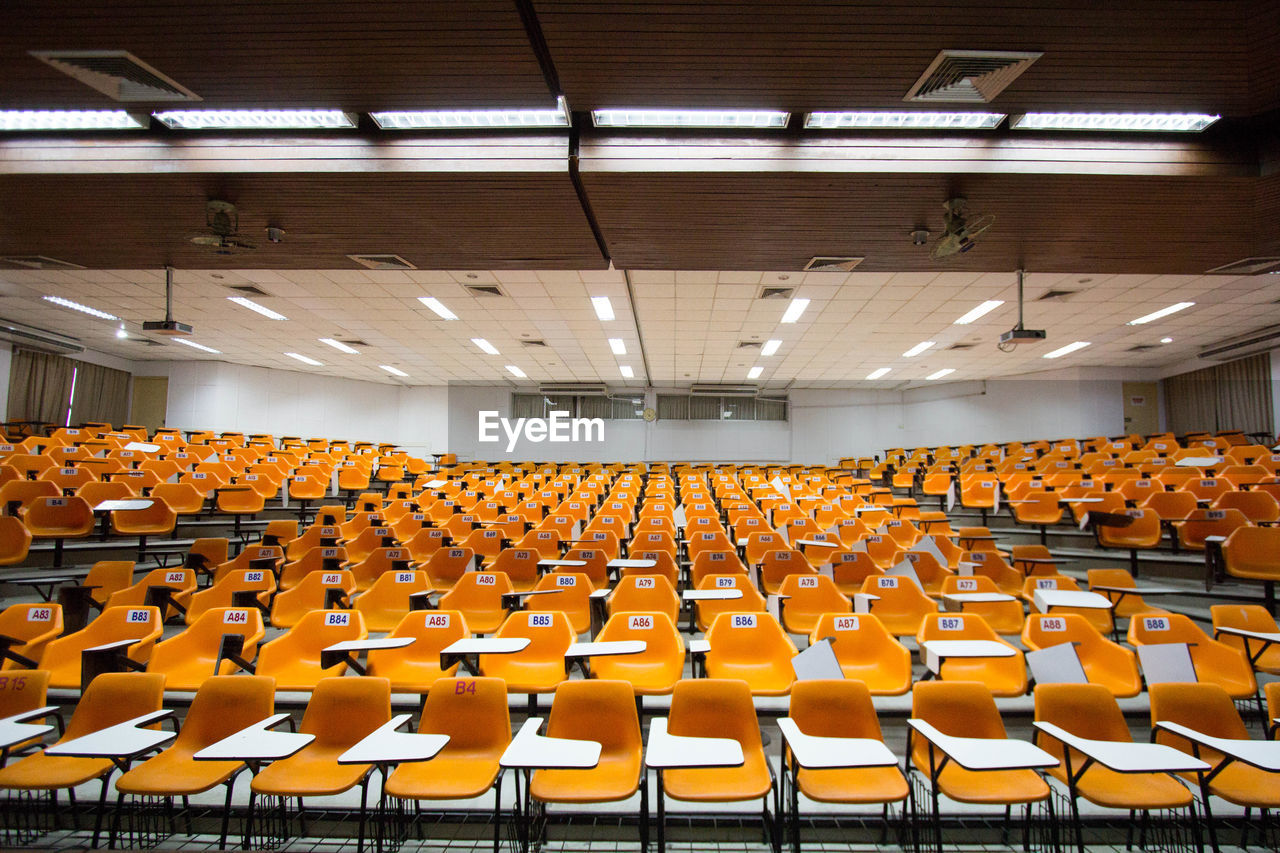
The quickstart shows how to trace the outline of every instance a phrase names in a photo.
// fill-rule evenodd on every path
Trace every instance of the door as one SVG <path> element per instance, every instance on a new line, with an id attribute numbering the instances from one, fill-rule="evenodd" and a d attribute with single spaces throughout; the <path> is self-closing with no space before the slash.
<path id="1" fill-rule="evenodd" d="M 167 377 L 152 377 L 134 376 L 132 386 L 132 401 L 129 424 L 145 426 L 151 434 L 157 429 L 165 426 L 167 411 Z"/>
<path id="2" fill-rule="evenodd" d="M 1124 399 L 1123 411 L 1126 434 L 1150 435 L 1159 432 L 1159 421 L 1157 409 L 1157 385 L 1153 382 L 1122 382 L 1122 388 Z"/>

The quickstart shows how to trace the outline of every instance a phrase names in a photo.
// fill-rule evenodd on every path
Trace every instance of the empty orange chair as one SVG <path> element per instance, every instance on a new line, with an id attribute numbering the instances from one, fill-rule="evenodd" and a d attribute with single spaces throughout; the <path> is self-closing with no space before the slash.
<path id="1" fill-rule="evenodd" d="M 12 516 L 0 516 L 0 566 L 13 565 L 24 562 L 28 555 L 32 537 L 22 520 Z"/>
<path id="2" fill-rule="evenodd" d="M 1027 693 L 1028 679 L 1024 654 L 998 636 L 981 616 L 970 614 L 949 614 L 935 613 L 925 617 L 916 636 L 919 645 L 936 640 L 978 640 L 994 642 L 1007 647 L 1014 654 L 1000 657 L 949 657 L 942 660 L 938 677 L 945 681 L 975 681 L 983 683 L 993 696 L 1010 697 Z"/>
<path id="3" fill-rule="evenodd" d="M 1234 509 L 1199 509 L 1192 512 L 1188 518 L 1177 528 L 1179 542 L 1181 546 L 1190 550 L 1204 550 L 1206 539 L 1212 536 L 1227 537 L 1238 528 L 1253 526 L 1241 511 Z"/>
<path id="4" fill-rule="evenodd" d="M 1167 611 L 1148 604 L 1139 594 L 1113 592 L 1103 589 L 1095 589 L 1117 603 L 1112 609 L 1113 617 L 1128 618 L 1137 613 L 1162 613 Z M 1136 583 L 1133 577 L 1126 569 L 1088 569 L 1087 574 L 1087 583 L 1091 591 L 1100 586 L 1121 589 L 1136 589 Z"/>
<path id="5" fill-rule="evenodd" d="M 1223 567 L 1227 575 L 1238 578 L 1262 581 L 1264 585 L 1264 594 L 1269 605 L 1275 601 L 1274 587 L 1276 580 L 1280 579 L 1280 527 L 1241 527 L 1234 531 L 1222 545 Z"/>
<path id="6" fill-rule="evenodd" d="M 369 589 L 379 577 L 388 572 L 403 572 L 412 570 L 411 557 L 407 549 L 397 547 L 383 547 L 375 549 L 362 561 L 347 564 L 343 566 L 351 571 L 356 584 L 357 592 Z"/>
<path id="7" fill-rule="evenodd" d="M 828 613 L 822 615 L 815 624 L 809 638 L 810 646 L 823 639 L 832 639 L 832 648 L 845 678 L 863 682 L 873 695 L 902 695 L 912 688 L 912 664 L 910 652 L 888 632 L 877 617 L 871 614 L 848 614 Z"/>
<path id="8" fill-rule="evenodd" d="M 594 677 L 628 682 L 636 696 L 670 694 L 683 675 L 685 655 L 685 645 L 672 619 L 664 612 L 626 612 L 611 616 L 595 639 L 600 642 L 639 640 L 646 643 L 646 651 L 632 655 L 609 655 L 592 658 L 590 665 Z"/>
<path id="9" fill-rule="evenodd" d="M 1037 576 L 1027 578 L 1021 596 L 1031 609 L 1035 609 L 1035 593 L 1039 590 L 1053 590 L 1080 591 L 1080 586 L 1074 578 L 1063 575 Z M 1081 616 L 1100 632 L 1104 634 L 1111 633 L 1115 628 L 1111 609 L 1079 607 L 1054 606 L 1050 611 L 1055 614 L 1075 614 Z"/>
<path id="10" fill-rule="evenodd" d="M 699 588 L 702 580 L 709 575 L 720 575 L 734 573 L 747 574 L 747 569 L 734 552 L 730 551 L 704 551 L 692 560 L 690 568 L 690 581 L 695 588 Z"/>
<path id="11" fill-rule="evenodd" d="M 1038 650 L 1066 643 L 1072 644 L 1089 683 L 1100 685 L 1119 698 L 1128 698 L 1138 695 L 1142 689 L 1142 680 L 1139 674 L 1136 656 L 1132 651 L 1106 639 L 1098 630 L 1079 614 L 1073 613 L 1055 614 L 1032 613 L 1027 618 L 1022 636 L 1023 642 L 1029 649 Z"/>
<path id="12" fill-rule="evenodd" d="M 112 593 L 106 600 L 106 607 L 123 606 L 139 606 L 145 604 L 151 587 L 167 587 L 170 591 L 170 602 L 181 611 L 185 611 L 196 588 L 196 576 L 193 570 L 185 568 L 175 569 L 155 569 L 145 575 L 142 579 L 130 586 Z"/>
<path id="13" fill-rule="evenodd" d="M 506 574 L 514 590 L 521 591 L 533 589 L 539 579 L 538 561 L 543 558 L 537 551 L 525 548 L 506 548 L 498 554 L 497 558 L 488 566 L 489 570 Z"/>
<path id="14" fill-rule="evenodd" d="M 863 551 L 841 551 L 831 555 L 832 576 L 840 592 L 850 597 L 861 590 L 864 582 L 867 578 L 880 575 L 885 572 Z"/>
<path id="15" fill-rule="evenodd" d="M 583 561 L 585 565 L 572 567 L 573 571 L 587 575 L 594 588 L 606 588 L 609 584 L 608 556 L 603 549 L 595 548 L 573 548 L 565 553 L 564 560 Z"/>
<path id="16" fill-rule="evenodd" d="M 148 606 L 107 608 L 83 630 L 49 641 L 40 657 L 38 669 L 50 671 L 50 687 L 77 688 L 81 687 L 81 672 L 82 652 L 90 648 L 127 639 L 136 641 L 125 649 L 125 654 L 136 663 L 145 663 L 150 657 L 153 648 L 163 629 L 158 608 Z"/>
<path id="17" fill-rule="evenodd" d="M 995 551 L 966 551 L 960 562 L 973 564 L 973 575 L 989 578 L 996 585 L 1000 592 L 1016 596 L 1021 593 L 1024 582 L 1022 573 L 1012 568 L 1002 555 Z"/>
<path id="18" fill-rule="evenodd" d="M 910 578 L 884 575 L 869 577 L 864 580 L 860 593 L 876 597 L 868 603 L 870 610 L 889 631 L 896 636 L 915 636 L 925 616 L 936 612 L 936 606 Z M 855 608 L 858 599 L 855 594 Z"/>
<path id="19" fill-rule="evenodd" d="M 466 573 L 477 566 L 474 550 L 468 548 L 455 547 L 436 549 L 422 566 L 429 578 L 433 589 L 442 590 L 451 590 Z"/>
<path id="20" fill-rule="evenodd" d="M 350 571 L 316 571 L 308 574 L 294 587 L 277 594 L 271 607 L 271 624 L 276 627 L 290 628 L 298 624 L 311 612 L 338 606 L 348 601 L 355 590 L 355 583 Z"/>
<path id="21" fill-rule="evenodd" d="M 354 600 L 353 609 L 362 613 L 368 630 L 375 632 L 385 632 L 394 629 L 412 608 L 412 596 L 428 592 L 431 588 L 426 572 L 409 570 L 391 570 L 380 574 L 368 589 Z"/>
<path id="22" fill-rule="evenodd" d="M 470 637 L 465 617 L 459 611 L 437 610 L 416 610 L 407 613 L 387 636 L 394 638 L 411 637 L 415 640 L 412 645 L 401 648 L 371 650 L 368 654 L 367 674 L 390 679 L 393 692 L 426 693 L 440 678 L 452 678 L 457 673 L 458 663 L 441 670 L 439 653 L 457 640 Z"/>
<path id="23" fill-rule="evenodd" d="M 94 528 L 94 515 L 89 503 L 82 498 L 73 496 L 69 497 L 42 497 L 34 499 L 28 506 L 24 518 L 24 522 L 33 539 L 53 539 L 55 543 L 53 567 L 62 567 L 63 543 L 68 538 L 83 538 L 92 533 Z"/>
<path id="24" fill-rule="evenodd" d="M 249 662 L 256 656 L 257 647 L 265 633 L 261 611 L 251 608 L 211 608 L 185 630 L 169 639 L 158 643 L 153 651 L 147 667 L 148 672 L 159 672 L 166 676 L 166 690 L 198 690 L 207 679 L 217 675 L 231 675 L 236 673 L 237 665 L 227 660 L 219 661 L 223 636 L 236 634 L 242 638 L 242 649 L 238 656 Z"/>
<path id="25" fill-rule="evenodd" d="M 746 574 L 737 572 L 723 575 L 711 574 L 704 576 L 696 587 L 700 590 L 735 590 L 741 593 L 741 597 L 734 599 L 699 600 L 694 603 L 695 623 L 700 631 L 706 632 L 721 614 L 735 612 L 766 612 L 766 601 L 751 583 Z"/>
<path id="26" fill-rule="evenodd" d="M 1241 650 L 1211 639 L 1186 615 L 1170 613 L 1166 614 L 1137 614 L 1130 621 L 1127 638 L 1131 646 L 1151 644 L 1187 643 L 1198 681 L 1217 684 L 1229 693 L 1233 699 L 1251 699 L 1257 695 L 1257 684 L 1252 667 Z"/>
<path id="27" fill-rule="evenodd" d="M 673 623 L 678 619 L 680 600 L 668 580 L 664 576 L 646 575 L 630 575 L 619 579 L 607 601 L 609 615 L 630 612 L 664 612 Z"/>
<path id="28" fill-rule="evenodd" d="M 1126 526 L 1094 525 L 1095 537 L 1099 547 L 1125 549 L 1130 551 L 1130 572 L 1136 576 L 1138 569 L 1137 551 L 1158 548 L 1162 537 L 1161 519 L 1153 510 L 1140 508 L 1124 510 L 1122 514 L 1128 516 L 1132 522 Z"/>
<path id="29" fill-rule="evenodd" d="M 591 627 L 590 597 L 594 589 L 589 578 L 580 572 L 562 571 L 543 574 L 535 587 L 536 591 L 555 590 L 548 593 L 528 597 L 524 599 L 525 610 L 544 612 L 557 611 L 565 615 L 576 634 L 586 633 Z"/>
<path id="30" fill-rule="evenodd" d="M 1261 605 L 1222 604 L 1210 606 L 1214 639 L 1243 652 L 1256 671 L 1280 675 L 1280 646 L 1241 636 L 1221 629 L 1231 628 L 1260 633 L 1278 634 L 1280 630 L 1274 617 Z"/>
<path id="31" fill-rule="evenodd" d="M 752 695 L 786 695 L 796 677 L 790 661 L 798 652 L 775 618 L 766 613 L 726 612 L 717 616 L 706 636 L 711 648 L 706 654 L 706 674 L 711 679 L 740 679 L 748 683 Z"/>
<path id="32" fill-rule="evenodd" d="M 321 653 L 323 649 L 338 642 L 365 639 L 367 635 L 361 613 L 343 610 L 312 610 L 304 615 L 291 629 L 260 647 L 255 674 L 274 677 L 277 689 L 285 691 L 311 691 L 320 679 L 342 675 L 348 667 L 344 660 L 326 668 L 321 666 Z"/>
<path id="33" fill-rule="evenodd" d="M 215 582 L 228 573 L 253 569 L 261 569 L 274 571 L 278 570 L 283 562 L 283 549 L 278 546 L 251 545 L 244 548 L 231 560 L 216 564 L 213 570 L 213 574 Z"/>
<path id="34" fill-rule="evenodd" d="M 8 606 L 0 614 L 0 635 L 15 641 L 8 645 L 8 651 L 33 661 L 26 669 L 39 660 L 48 642 L 60 636 L 63 631 L 63 616 L 61 604 L 43 602 L 39 603 L 21 603 Z M 0 669 L 7 670 L 18 668 L 17 662 L 5 656 Z"/>
<path id="35" fill-rule="evenodd" d="M 437 603 L 442 610 L 456 610 L 462 612 L 471 631 L 478 634 L 494 633 L 502 624 L 508 614 L 502 602 L 502 595 L 513 591 L 510 583 L 505 574 L 492 572 L 466 572 Z"/>
<path id="36" fill-rule="evenodd" d="M 1024 623 L 1023 604 L 1017 597 L 1012 597 L 1008 600 L 991 602 L 965 601 L 959 609 L 961 612 L 981 616 L 997 634 L 1016 635 L 1022 632 Z M 942 586 L 941 593 L 943 597 L 956 594 L 963 595 L 974 593 L 987 594 L 1001 592 L 990 578 L 980 575 L 969 577 L 949 577 Z"/>
<path id="37" fill-rule="evenodd" d="M 568 619 L 562 611 L 546 612 L 517 612 L 510 615 L 494 635 L 498 638 L 527 638 L 531 641 L 522 651 L 512 654 L 483 654 L 479 656 L 480 673 L 484 676 L 504 679 L 508 692 L 529 694 L 530 708 L 537 702 L 534 694 L 552 692 L 568 677 L 564 654 L 576 636 Z"/>
<path id="38" fill-rule="evenodd" d="M 784 579 L 792 574 L 818 575 L 799 550 L 786 549 L 767 552 L 758 565 L 760 584 L 762 591 L 770 595 L 778 594 Z"/>
<path id="39" fill-rule="evenodd" d="M 275 578 L 269 570 L 247 570 L 246 571 L 226 574 L 221 579 L 205 589 L 194 592 L 191 596 L 185 616 L 186 624 L 191 625 L 206 611 L 214 607 L 243 606 L 246 602 L 237 600 L 251 595 L 258 608 L 267 608 L 276 589 Z"/>
<path id="40" fill-rule="evenodd" d="M 809 575 L 791 574 L 784 578 L 779 589 L 780 601 L 780 614 L 783 626 L 789 633 L 809 634 L 824 614 L 852 612 L 851 600 L 841 593 L 832 579 L 820 574 Z"/>

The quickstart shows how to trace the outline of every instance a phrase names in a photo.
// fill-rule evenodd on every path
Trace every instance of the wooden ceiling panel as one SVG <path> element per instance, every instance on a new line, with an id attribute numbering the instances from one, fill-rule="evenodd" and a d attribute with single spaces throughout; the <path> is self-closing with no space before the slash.
<path id="1" fill-rule="evenodd" d="M 798 270 L 813 256 L 866 256 L 860 271 L 990 271 L 1023 268 L 1039 272 L 1156 273 L 1197 274 L 1252 253 L 1256 241 L 1247 224 L 1254 213 L 1254 179 L 1225 177 L 1177 178 L 1136 176 L 883 174 L 666 174 L 584 171 L 583 180 L 616 266 L 629 269 Z M 973 250 L 941 262 L 930 261 L 927 248 L 913 246 L 908 235 L 913 228 L 928 227 L 935 240 L 942 230 L 942 201 L 957 193 L 968 197 L 972 213 L 994 213 L 996 223 Z"/>
<path id="2" fill-rule="evenodd" d="M 203 98 L 201 106 L 210 108 L 299 107 L 360 110 L 549 105 L 553 102 L 514 4 L 508 0 L 475 0 L 465 3 L 339 0 L 319 3 L 290 1 L 202 3 L 119 0 L 106 6 L 76 0 L 14 0 L 0 10 L 0 108 L 108 108 L 116 102 L 27 55 L 30 50 L 126 50 Z"/>
<path id="3" fill-rule="evenodd" d="M 784 4 L 726 0 L 686 3 L 651 0 L 604 4 L 562 0 L 533 0 L 568 100 L 575 109 L 630 106 L 753 107 L 802 111 L 814 109 L 903 108 L 903 97 L 941 49 L 1042 51 L 1046 54 L 994 101 L 994 107 L 1013 113 L 1033 109 L 1210 111 L 1233 116 L 1254 113 L 1249 84 L 1251 43 L 1246 36 L 1246 14 L 1265 4 L 1276 15 L 1273 0 L 1260 4 L 1190 0 L 1173 4 L 1159 0 L 1117 0 L 1087 8 L 1043 0 L 1020 0 L 977 6 L 966 0 L 876 3 L 801 1 Z M 1275 63 L 1273 41 L 1255 46 Z"/>
<path id="4" fill-rule="evenodd" d="M 5 175 L 0 182 L 0 255 L 40 254 L 93 268 L 152 268 L 167 264 L 181 268 L 354 269 L 349 253 L 395 253 L 422 269 L 598 269 L 606 266 L 566 174 L 318 174 L 151 174 Z M 239 205 L 241 233 L 260 244 L 256 251 L 221 257 L 188 241 L 205 225 L 205 202 L 219 198 Z M 273 245 L 264 240 L 267 224 L 285 228 L 285 242 Z"/>

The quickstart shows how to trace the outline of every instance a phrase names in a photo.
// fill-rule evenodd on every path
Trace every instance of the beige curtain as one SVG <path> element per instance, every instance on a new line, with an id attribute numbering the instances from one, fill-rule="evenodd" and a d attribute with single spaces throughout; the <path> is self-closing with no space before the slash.
<path id="1" fill-rule="evenodd" d="M 7 415 L 8 421 L 31 421 L 44 423 L 65 424 L 72 385 L 72 375 L 77 363 L 60 356 L 15 348 L 12 356 Z"/>
<path id="2" fill-rule="evenodd" d="M 76 367 L 75 391 L 71 414 L 71 423 L 78 424 L 89 421 L 106 422 L 118 427 L 123 425 L 129 418 L 131 373 L 85 362 L 77 362 Z"/>
<path id="3" fill-rule="evenodd" d="M 1241 430 L 1247 433 L 1274 434 L 1274 415 L 1272 402 L 1269 355 L 1262 354 L 1168 378 L 1163 383 L 1167 428 L 1177 434 L 1199 431 Z"/>

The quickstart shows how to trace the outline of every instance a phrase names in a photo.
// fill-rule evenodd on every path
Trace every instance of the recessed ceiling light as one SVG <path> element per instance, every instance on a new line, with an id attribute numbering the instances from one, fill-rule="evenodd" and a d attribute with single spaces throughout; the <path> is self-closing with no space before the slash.
<path id="1" fill-rule="evenodd" d="M 790 302 L 780 321 L 781 323 L 788 324 L 797 322 L 806 309 L 810 301 L 808 298 L 793 298 Z"/>
<path id="2" fill-rule="evenodd" d="M 932 341 L 924 341 L 914 346 L 903 353 L 903 357 L 914 357 L 924 352 L 928 349 L 934 346 L 936 342 Z"/>
<path id="3" fill-rule="evenodd" d="M 591 297 L 592 306 L 599 319 L 604 322 L 614 321 L 615 317 L 614 311 L 609 297 L 605 296 L 599 297 Z"/>
<path id="4" fill-rule="evenodd" d="M 229 301 L 242 306 L 272 320 L 287 320 L 288 318 L 281 314 L 251 300 L 245 297 L 235 296 L 237 297 L 228 297 Z"/>
<path id="5" fill-rule="evenodd" d="M 379 365 L 380 368 L 389 373 L 399 377 L 406 378 L 410 375 L 391 365 Z"/>
<path id="6" fill-rule="evenodd" d="M 775 354 L 781 346 L 782 342 L 780 339 L 768 339 L 763 345 L 761 349 L 761 356 L 771 356 Z"/>
<path id="7" fill-rule="evenodd" d="M 1217 121 L 1221 116 L 1204 114 L 1148 113 L 1060 113 L 1038 112 L 1014 116 L 1010 122 L 1010 127 L 1016 129 L 1055 130 L 1178 132 L 1197 132 L 1205 129 Z"/>
<path id="8" fill-rule="evenodd" d="M 440 317 L 445 320 L 457 320 L 458 316 L 448 309 L 437 299 L 433 297 L 418 297 L 418 301 L 431 310 Z"/>
<path id="9" fill-rule="evenodd" d="M 177 343 L 199 350 L 220 355 L 221 351 L 201 344 L 186 338 L 178 337 L 174 337 L 170 339 Z"/>
<path id="10" fill-rule="evenodd" d="M 141 129 L 144 125 L 122 110 L 85 111 L 73 110 L 6 110 L 0 112 L 0 131 L 112 130 L 117 129 Z"/>
<path id="11" fill-rule="evenodd" d="M 499 351 L 489 342 L 483 338 L 472 338 L 471 342 L 481 350 L 490 355 L 498 355 Z"/>
<path id="12" fill-rule="evenodd" d="M 475 129 L 541 127 L 567 127 L 569 123 L 568 111 L 562 96 L 554 108 L 541 108 L 473 110 L 382 111 L 368 114 L 381 130 L 415 129 Z"/>
<path id="13" fill-rule="evenodd" d="M 172 110 L 153 113 L 154 117 L 168 127 L 176 129 L 217 129 L 221 130 L 260 129 L 267 130 L 290 129 L 354 128 L 356 124 L 355 116 L 340 110 Z"/>
<path id="14" fill-rule="evenodd" d="M 749 370 L 747 375 L 748 379 L 757 379 L 763 374 L 763 366 L 754 366 Z"/>
<path id="15" fill-rule="evenodd" d="M 621 355 L 626 354 L 627 350 L 623 339 L 617 338 L 610 338 L 608 341 L 612 352 L 617 355 Z"/>
<path id="16" fill-rule="evenodd" d="M 99 318 L 109 320 L 118 320 L 119 318 L 114 315 L 108 313 L 58 296 L 47 295 L 42 297 L 44 300 L 60 306 L 81 312 Z"/>
<path id="17" fill-rule="evenodd" d="M 330 338 L 320 338 L 319 341 L 347 354 L 359 354 L 359 351 L 338 340 Z"/>
<path id="18" fill-rule="evenodd" d="M 1169 337 L 1165 337 L 1160 339 L 1160 343 L 1165 344 L 1172 343 L 1174 338 Z"/>
<path id="19" fill-rule="evenodd" d="M 944 368 L 946 369 L 941 369 L 931 374 L 926 377 L 927 380 L 938 380 L 956 371 L 951 368 Z"/>
<path id="20" fill-rule="evenodd" d="M 1195 305 L 1195 302 L 1180 302 L 1175 304 L 1143 316 L 1128 322 L 1127 325 L 1141 325 L 1157 320 Z"/>
<path id="21" fill-rule="evenodd" d="M 128 335 L 127 331 L 123 325 L 122 325 L 116 330 L 115 337 L 119 339 L 126 339 Z"/>
<path id="22" fill-rule="evenodd" d="M 970 324 L 1005 303 L 1000 300 L 989 300 L 982 303 L 959 318 L 952 324 L 965 325 Z"/>
<path id="23" fill-rule="evenodd" d="M 634 371 L 630 365 L 621 365 L 620 368 L 621 375 L 626 378 L 634 378 Z"/>
<path id="24" fill-rule="evenodd" d="M 323 366 L 322 363 L 307 356 L 292 352 L 286 352 L 285 355 L 299 361 L 312 366 Z"/>
<path id="25" fill-rule="evenodd" d="M 526 374 L 522 369 L 515 365 L 506 365 L 506 370 L 514 376 L 518 378 L 527 378 Z"/>
<path id="26" fill-rule="evenodd" d="M 1043 355 L 1044 358 L 1053 359 L 1066 355 L 1091 345 L 1091 342 L 1083 342 L 1077 341 L 1057 349 Z"/>
<path id="27" fill-rule="evenodd" d="M 791 115 L 787 112 L 759 110 L 653 109 L 603 109 L 592 111 L 593 121 L 596 127 L 693 127 L 716 128 L 785 128 Z"/>
<path id="28" fill-rule="evenodd" d="M 855 111 L 851 112 L 812 112 L 807 114 L 804 127 L 810 129 L 990 129 L 997 127 L 1006 116 L 1002 113 L 968 112 L 927 112 Z"/>
<path id="29" fill-rule="evenodd" d="M 869 380 L 874 380 L 882 378 L 890 372 L 890 368 L 882 367 L 873 371 L 865 378 Z"/>

